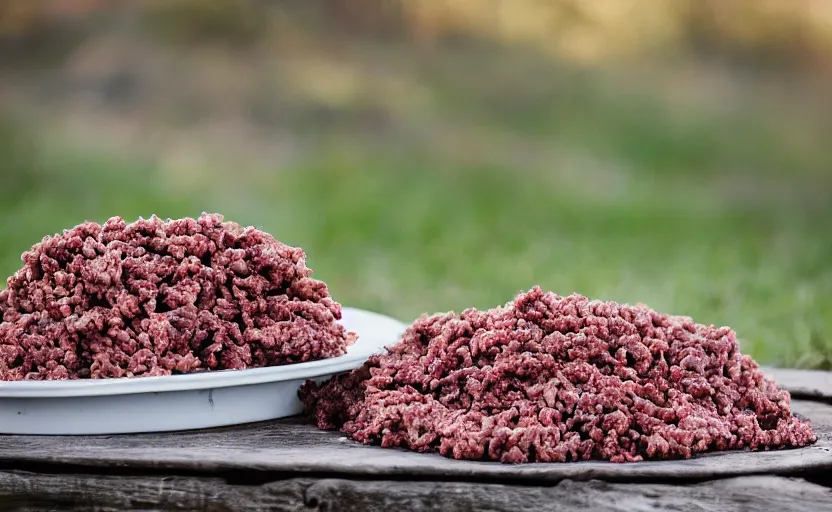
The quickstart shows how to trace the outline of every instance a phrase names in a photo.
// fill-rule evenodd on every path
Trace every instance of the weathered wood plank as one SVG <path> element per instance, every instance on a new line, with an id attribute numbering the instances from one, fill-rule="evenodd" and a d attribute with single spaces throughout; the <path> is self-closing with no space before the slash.
<path id="1" fill-rule="evenodd" d="M 804 370 L 773 368 L 766 367 L 762 369 L 766 375 L 774 379 L 778 385 L 788 390 L 793 397 L 815 399 L 819 398 L 832 399 L 832 372 L 808 370 Z"/>
<path id="2" fill-rule="evenodd" d="M 320 431 L 306 421 L 298 419 L 207 431 L 117 436 L 62 437 L 42 436 L 0 436 L 0 469 L 27 469 L 52 464 L 87 467 L 89 471 L 107 472 L 109 468 L 123 468 L 138 471 L 198 472 L 239 471 L 297 477 L 306 474 L 340 476 L 360 475 L 372 478 L 423 477 L 462 481 L 536 481 L 555 482 L 565 479 L 581 480 L 596 479 L 627 481 L 663 479 L 690 479 L 762 474 L 791 474 L 832 470 L 832 404 L 794 400 L 793 405 L 795 412 L 811 418 L 820 441 L 808 448 L 765 452 L 736 452 L 712 454 L 688 460 L 619 464 L 596 462 L 515 465 L 451 460 L 435 454 L 422 454 L 359 445 L 334 432 Z"/>
<path id="3" fill-rule="evenodd" d="M 467 511 L 474 510 L 507 511 L 569 511 L 577 509 L 607 511 L 687 510 L 707 511 L 832 510 L 832 490 L 803 480 L 771 476 L 744 477 L 687 485 L 658 484 L 654 483 L 632 484 L 608 483 L 595 480 L 582 482 L 567 480 L 553 486 L 516 486 L 451 482 L 420 482 L 289 479 L 258 485 L 233 485 L 216 478 L 170 477 L 110 477 L 98 475 L 47 475 L 17 472 L 0 472 L 0 502 L 11 511 L 80 510 L 118 511 L 125 510 L 192 510 L 196 511 L 269 510 L 283 511 L 344 510 L 378 511 L 415 510 Z"/>

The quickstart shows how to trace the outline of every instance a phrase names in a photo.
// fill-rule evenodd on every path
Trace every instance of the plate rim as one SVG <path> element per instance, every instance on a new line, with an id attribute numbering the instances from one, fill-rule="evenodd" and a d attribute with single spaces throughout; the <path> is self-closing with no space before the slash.
<path id="1" fill-rule="evenodd" d="M 223 370 L 176 375 L 129 378 L 55 380 L 49 381 L 12 381 L 0 382 L 0 399 L 64 398 L 75 397 L 96 397 L 135 394 L 203 390 L 314 378 L 347 371 L 360 367 L 370 356 L 399 341 L 407 325 L 396 318 L 372 311 L 350 307 L 342 307 L 342 319 L 338 322 L 343 322 L 344 313 L 373 317 L 392 326 L 396 325 L 398 331 L 395 338 L 371 346 L 356 352 L 346 354 L 332 358 L 283 365 L 236 370 Z"/>

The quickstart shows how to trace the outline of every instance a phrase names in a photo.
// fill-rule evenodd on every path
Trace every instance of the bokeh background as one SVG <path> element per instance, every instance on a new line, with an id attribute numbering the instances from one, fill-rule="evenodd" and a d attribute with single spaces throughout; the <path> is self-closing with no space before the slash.
<path id="1" fill-rule="evenodd" d="M 0 0 L 0 274 L 5 277 L 20 267 L 20 254 L 44 237 L 89 219 L 198 216 L 204 210 L 267 230 L 283 242 L 304 247 L 315 276 L 326 281 L 337 301 L 411 320 L 422 313 L 492 307 L 537 284 L 563 295 L 576 292 L 595 298 L 645 304 L 659 310 L 737 329 L 744 350 L 763 363 L 832 369 L 832 3 L 825 0 L 217 0 Z"/>

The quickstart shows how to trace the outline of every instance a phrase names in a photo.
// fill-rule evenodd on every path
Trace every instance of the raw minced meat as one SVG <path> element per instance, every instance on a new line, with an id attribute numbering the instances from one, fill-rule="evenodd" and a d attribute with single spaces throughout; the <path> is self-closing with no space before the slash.
<path id="1" fill-rule="evenodd" d="M 285 245 L 263 231 L 224 221 L 220 214 L 203 214 L 197 219 L 162 220 L 156 217 L 128 224 L 118 216 L 102 224 L 88 222 L 44 240 L 22 255 L 23 267 L 7 280 L 7 289 L 0 291 L 0 380 L 106 378 L 168 375 L 176 373 L 282 365 L 343 355 L 356 336 L 340 326 L 341 306 L 330 297 L 326 284 L 311 278 L 302 249 Z"/>
<path id="2" fill-rule="evenodd" d="M 597 459 L 618 462 L 690 457 L 705 451 L 740 449 L 756 450 L 804 446 L 816 440 L 809 423 L 791 414 L 789 393 L 764 376 L 752 358 L 741 355 L 735 333 L 730 328 L 699 325 L 689 318 L 661 314 L 646 307 L 591 300 L 576 294 L 564 298 L 536 287 L 503 307 L 421 317 L 407 329 L 401 341 L 382 354 L 371 357 L 363 367 L 318 385 L 310 381 L 298 393 L 321 429 L 340 429 L 357 442 L 435 452 L 458 459 L 493 460 L 509 463 L 569 461 Z"/>

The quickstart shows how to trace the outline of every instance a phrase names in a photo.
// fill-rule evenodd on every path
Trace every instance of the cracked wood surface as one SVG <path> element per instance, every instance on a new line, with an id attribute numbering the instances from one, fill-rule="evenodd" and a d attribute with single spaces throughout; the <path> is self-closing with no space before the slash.
<path id="1" fill-rule="evenodd" d="M 596 510 L 773 510 L 832 510 L 832 440 L 832 387 L 829 379 L 817 379 L 816 372 L 765 369 L 767 373 L 801 399 L 793 399 L 794 413 L 810 418 L 819 440 L 813 447 L 780 451 L 715 453 L 688 460 L 618 464 L 595 462 L 511 465 L 453 460 L 434 454 L 420 454 L 355 444 L 336 432 L 322 432 L 301 418 L 204 431 L 115 436 L 0 436 L 0 510 L 167 510 L 398 510 L 417 509 L 450 510 L 569 510 L 581 507 Z"/>
<path id="2" fill-rule="evenodd" d="M 363 445 L 348 440 L 339 433 L 320 431 L 304 419 L 297 418 L 237 427 L 188 432 L 108 436 L 0 436 L 0 463 L 4 468 L 25 469 L 34 465 L 53 465 L 85 467 L 84 471 L 105 471 L 109 468 L 193 473 L 221 471 L 227 473 L 238 471 L 279 474 L 300 477 L 305 474 L 339 476 L 356 476 L 382 478 L 430 477 L 459 480 L 539 481 L 556 482 L 565 479 L 643 480 L 662 479 L 694 479 L 761 474 L 790 474 L 807 471 L 832 471 L 832 405 L 819 402 L 793 400 L 793 411 L 811 419 L 818 438 L 818 443 L 805 448 L 759 452 L 734 451 L 703 455 L 692 459 L 623 464 L 596 462 L 509 465 L 497 463 L 453 460 L 434 454 L 423 454 Z"/>
<path id="3" fill-rule="evenodd" d="M 0 502 L 9 510 L 25 511 L 80 510 L 114 511 L 131 510 L 168 510 L 233 511 L 239 510 L 302 511 L 330 511 L 349 510 L 379 512 L 414 510 L 434 510 L 448 512 L 480 510 L 513 512 L 524 511 L 564 511 L 581 510 L 631 512 L 661 510 L 710 511 L 718 512 L 783 510 L 802 511 L 832 510 L 832 490 L 805 480 L 773 476 L 742 477 L 684 485 L 657 483 L 635 484 L 565 480 L 551 486 L 520 486 L 450 482 L 355 481 L 341 479 L 288 479 L 257 485 L 234 485 L 217 478 L 171 477 L 112 477 L 97 475 L 46 475 L 17 472 L 0 472 Z"/>

